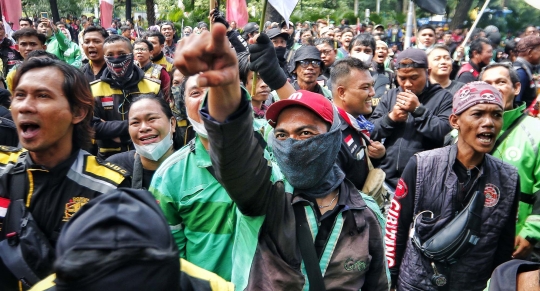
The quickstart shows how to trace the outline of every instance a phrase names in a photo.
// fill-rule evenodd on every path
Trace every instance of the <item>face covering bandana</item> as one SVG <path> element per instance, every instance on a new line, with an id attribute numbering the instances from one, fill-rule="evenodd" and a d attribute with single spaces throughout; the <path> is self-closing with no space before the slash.
<path id="1" fill-rule="evenodd" d="M 353 52 L 352 54 L 351 52 L 351 57 L 352 57 L 356 58 L 360 60 L 364 63 L 367 64 L 371 64 L 371 59 L 372 61 L 373 56 L 365 53 L 364 52 L 356 53 L 358 52 Z"/>
<path id="2" fill-rule="evenodd" d="M 275 49 L 277 57 L 279 62 L 283 62 L 285 61 L 286 47 L 276 47 Z"/>
<path id="3" fill-rule="evenodd" d="M 336 110 L 334 110 L 334 121 L 329 132 L 304 140 L 297 140 L 290 138 L 281 141 L 272 136 L 273 153 L 278 165 L 289 183 L 295 188 L 310 197 L 315 198 L 324 197 L 339 187 L 345 176 L 335 162 L 340 149 L 341 139 L 340 121 Z"/>
<path id="4" fill-rule="evenodd" d="M 172 133 L 172 127 L 171 125 L 168 135 L 160 141 L 155 143 L 144 145 L 138 145 L 134 143 L 135 148 L 137 153 L 146 158 L 154 161 L 158 161 L 170 148 L 173 144 Z"/>
<path id="5" fill-rule="evenodd" d="M 121 78 L 125 76 L 130 76 L 132 73 L 134 65 L 134 58 L 132 53 L 114 57 L 105 57 L 105 61 L 108 69 L 111 73 L 114 79 Z"/>
<path id="6" fill-rule="evenodd" d="M 187 117 L 186 109 L 185 104 L 184 97 L 181 90 L 182 90 L 181 86 L 172 86 L 171 89 L 171 93 L 173 96 L 175 102 L 175 106 L 177 111 L 178 116 L 182 119 L 180 120 L 185 120 Z"/>
<path id="7" fill-rule="evenodd" d="M 203 123 L 200 123 L 187 116 L 187 118 L 192 126 L 193 126 L 194 131 L 201 137 L 206 138 L 208 138 L 208 134 L 206 128 L 205 128 Z"/>

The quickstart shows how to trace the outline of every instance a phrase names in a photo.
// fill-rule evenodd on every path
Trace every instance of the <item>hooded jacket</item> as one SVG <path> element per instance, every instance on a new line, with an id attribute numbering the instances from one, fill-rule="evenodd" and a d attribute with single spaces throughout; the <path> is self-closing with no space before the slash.
<path id="1" fill-rule="evenodd" d="M 129 150 L 133 147 L 130 140 L 127 121 L 130 105 L 134 98 L 142 94 L 154 94 L 159 98 L 163 98 L 160 88 L 160 84 L 144 76 L 144 72 L 139 68 L 134 65 L 133 74 L 128 82 L 121 88 L 117 87 L 110 71 L 106 68 L 101 77 L 101 79 L 90 83 L 91 90 L 95 100 L 94 115 L 95 117 L 92 122 L 99 149 L 98 157 L 105 159 L 111 155 Z M 122 143 L 117 143 L 111 139 L 120 137 Z"/>
<path id="2" fill-rule="evenodd" d="M 386 183 L 395 188 L 398 180 L 402 173 L 408 161 L 415 153 L 436 148 L 443 146 L 445 136 L 451 129 L 448 119 L 452 109 L 452 96 L 438 84 L 429 84 L 418 98 L 421 104 L 413 113 L 409 113 L 408 119 L 404 122 L 396 122 L 390 119 L 389 114 L 395 105 L 398 93 L 404 90 L 400 87 L 390 90 L 380 98 L 380 101 L 370 118 L 370 120 L 375 126 L 371 136 L 372 140 L 380 141 L 386 146 L 386 157 L 382 159 L 379 167 L 386 173 Z"/>

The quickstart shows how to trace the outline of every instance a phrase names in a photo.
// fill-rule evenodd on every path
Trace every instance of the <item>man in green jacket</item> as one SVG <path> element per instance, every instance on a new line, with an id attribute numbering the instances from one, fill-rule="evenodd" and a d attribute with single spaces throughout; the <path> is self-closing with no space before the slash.
<path id="1" fill-rule="evenodd" d="M 44 18 L 41 18 L 37 28 L 38 32 L 45 35 L 47 39 L 45 44 L 47 47 L 46 51 L 55 55 L 61 60 L 66 62 L 78 68 L 82 65 L 81 60 L 80 50 L 76 49 L 69 50 L 71 41 L 62 33 L 62 31 L 55 26 L 52 20 Z"/>
<path id="2" fill-rule="evenodd" d="M 534 246 L 540 239 L 540 192 L 540 157 L 538 153 L 540 145 L 540 120 L 527 116 L 525 103 L 515 105 L 514 100 L 522 88 L 516 71 L 507 64 L 490 64 L 480 73 L 480 80 L 487 82 L 497 88 L 503 96 L 505 107 L 503 117 L 503 126 L 493 150 L 492 155 L 518 168 L 520 180 L 521 194 L 516 232 L 514 258 L 527 259 L 532 251 Z"/>

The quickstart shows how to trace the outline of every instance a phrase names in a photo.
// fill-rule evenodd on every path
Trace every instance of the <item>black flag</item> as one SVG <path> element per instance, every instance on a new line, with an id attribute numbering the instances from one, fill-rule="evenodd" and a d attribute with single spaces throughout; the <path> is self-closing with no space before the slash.
<path id="1" fill-rule="evenodd" d="M 445 13 L 447 2 L 447 0 L 413 0 L 419 7 L 431 13 L 440 15 Z"/>

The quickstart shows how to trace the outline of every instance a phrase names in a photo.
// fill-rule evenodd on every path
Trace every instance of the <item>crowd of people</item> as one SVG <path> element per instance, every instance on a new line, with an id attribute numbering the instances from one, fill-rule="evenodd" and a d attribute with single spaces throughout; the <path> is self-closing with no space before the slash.
<path id="1" fill-rule="evenodd" d="M 491 26 L 469 32 L 463 27 L 421 25 L 413 35 L 411 47 L 405 48 L 405 28 L 398 23 L 350 25 L 345 18 L 336 26 L 324 19 L 311 23 L 268 22 L 262 27 L 252 21 L 241 28 L 214 9 L 208 19 L 180 30 L 169 20 L 150 26 L 140 15 L 135 21 L 114 19 L 110 28 L 100 27 L 98 18 L 69 16 L 57 22 L 44 18 L 21 18 L 16 32 L 0 24 L 1 85 L 0 92 L 0 290 L 469 290 L 540 290 L 540 129 L 539 110 L 540 32 L 533 24 L 514 35 Z"/>

